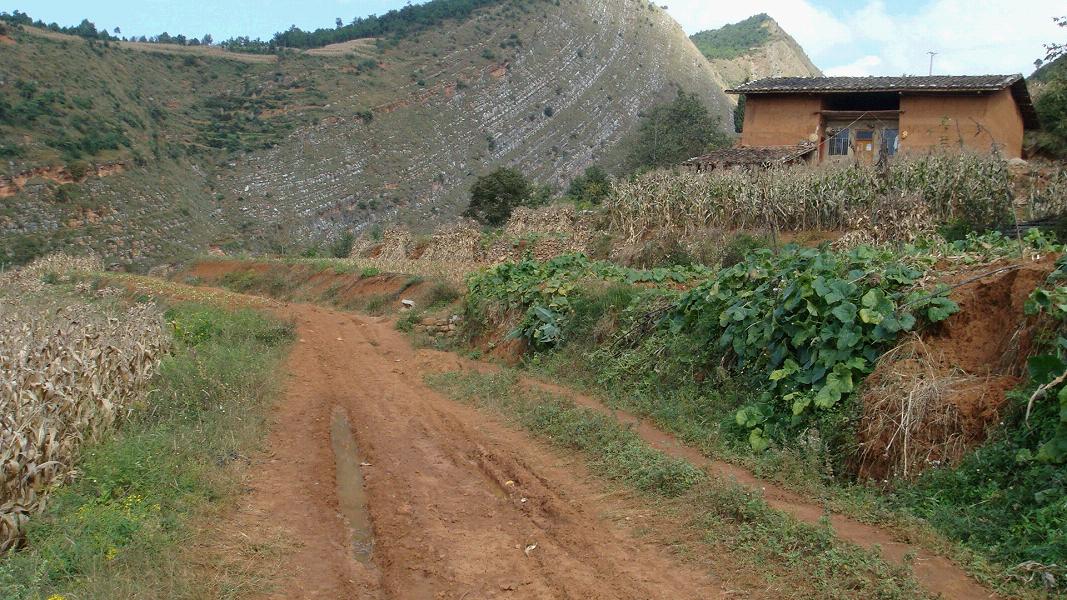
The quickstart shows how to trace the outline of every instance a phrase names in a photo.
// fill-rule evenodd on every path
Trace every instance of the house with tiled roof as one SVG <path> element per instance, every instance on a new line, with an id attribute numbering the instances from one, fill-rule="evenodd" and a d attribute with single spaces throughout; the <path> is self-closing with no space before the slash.
<path id="1" fill-rule="evenodd" d="M 744 96 L 744 119 L 738 147 L 693 159 L 686 164 L 698 170 L 733 164 L 759 164 L 804 160 L 809 162 L 850 161 L 870 163 L 900 154 L 946 151 L 996 152 L 1006 158 L 1021 157 L 1024 131 L 1038 128 L 1038 119 L 1022 75 L 989 75 L 981 76 L 829 77 L 782 77 L 761 79 L 726 91 Z"/>

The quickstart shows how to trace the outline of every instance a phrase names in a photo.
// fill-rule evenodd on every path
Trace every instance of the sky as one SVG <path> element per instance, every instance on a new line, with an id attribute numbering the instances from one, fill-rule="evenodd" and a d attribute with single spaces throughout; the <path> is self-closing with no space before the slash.
<path id="1" fill-rule="evenodd" d="M 927 74 L 931 52 L 935 52 L 933 70 L 935 74 L 1031 73 L 1035 59 L 1044 56 L 1043 43 L 1067 40 L 1067 30 L 1055 26 L 1052 16 L 1067 15 L 1067 2 L 1056 0 L 753 0 L 738 2 L 718 0 L 657 0 L 690 33 L 718 27 L 765 11 L 799 42 L 817 66 L 829 75 L 880 75 Z M 200 37 L 209 32 L 216 40 L 242 35 L 265 38 L 294 24 L 305 29 L 332 26 L 338 16 L 348 23 L 355 17 L 381 13 L 407 4 L 406 0 L 220 0 L 210 2 L 183 0 L 0 0 L 0 12 L 18 9 L 47 22 L 72 25 L 87 17 L 100 27 L 120 27 L 123 35 L 153 35 L 163 32 Z"/>

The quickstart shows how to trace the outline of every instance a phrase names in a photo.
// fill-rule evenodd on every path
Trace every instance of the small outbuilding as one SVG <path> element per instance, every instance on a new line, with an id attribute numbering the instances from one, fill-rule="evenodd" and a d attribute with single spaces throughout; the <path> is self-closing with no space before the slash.
<path id="1" fill-rule="evenodd" d="M 744 116 L 739 148 L 780 148 L 812 143 L 811 162 L 843 161 L 872 162 L 902 153 L 963 150 L 998 153 L 1006 158 L 1021 157 L 1024 131 L 1039 128 L 1038 119 L 1023 76 L 1017 75 L 869 77 L 788 77 L 768 78 L 748 83 L 726 91 L 745 96 Z"/>

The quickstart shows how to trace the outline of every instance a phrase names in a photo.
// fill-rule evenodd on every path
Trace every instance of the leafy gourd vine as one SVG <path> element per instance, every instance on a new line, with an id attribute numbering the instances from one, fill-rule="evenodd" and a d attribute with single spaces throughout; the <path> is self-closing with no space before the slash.
<path id="1" fill-rule="evenodd" d="M 1021 463 L 1034 459 L 1046 462 L 1059 463 L 1067 462 L 1067 385 L 1063 385 L 1067 378 L 1067 339 L 1064 335 L 1064 327 L 1067 323 L 1067 285 L 1067 255 L 1057 260 L 1057 268 L 1048 277 L 1049 287 L 1036 289 L 1029 298 L 1025 308 L 1028 315 L 1046 314 L 1055 320 L 1057 334 L 1050 353 L 1032 357 L 1029 361 L 1030 385 L 1037 386 L 1029 399 L 1027 413 L 1028 419 L 1035 402 L 1053 400 L 1058 406 L 1053 422 L 1038 424 L 1038 428 L 1050 430 L 1035 453 L 1026 448 L 1020 450 L 1017 458 Z"/>
<path id="2" fill-rule="evenodd" d="M 511 334 L 515 337 L 525 337 L 538 347 L 547 347 L 563 342 L 563 331 L 573 312 L 571 300 L 578 285 L 584 280 L 596 280 L 629 284 L 682 284 L 711 274 L 712 270 L 702 266 L 676 266 L 668 268 L 636 269 L 624 267 L 605 261 L 594 261 L 582 254 L 566 254 L 541 263 L 529 258 L 513 263 L 503 263 L 472 275 L 468 280 L 468 302 L 477 305 L 487 301 L 497 301 L 512 309 L 525 310 L 524 318 Z"/>
<path id="3" fill-rule="evenodd" d="M 913 331 L 921 320 L 938 323 L 960 309 L 946 296 L 948 288 L 938 287 L 930 291 L 917 287 L 923 274 L 918 253 L 897 254 L 864 246 L 845 253 L 789 245 L 776 254 L 766 249 L 749 255 L 744 262 L 720 271 L 717 275 L 682 296 L 669 320 L 674 334 L 684 330 L 733 358 L 738 366 L 765 370 L 766 385 L 758 400 L 736 412 L 736 422 L 749 430 L 749 442 L 757 451 L 767 447 L 771 437 L 804 424 L 818 410 L 833 410 L 873 368 L 882 351 L 903 332 Z"/>

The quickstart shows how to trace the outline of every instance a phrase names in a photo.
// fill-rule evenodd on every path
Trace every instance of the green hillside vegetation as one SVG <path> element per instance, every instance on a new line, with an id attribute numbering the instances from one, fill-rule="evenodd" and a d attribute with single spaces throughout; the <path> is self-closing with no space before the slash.
<path id="1" fill-rule="evenodd" d="M 11 85 L 0 86 L 0 154 L 16 159 L 13 171 L 83 160 L 109 162 L 130 160 L 142 166 L 148 160 L 197 154 L 210 147 L 239 151 L 270 146 L 296 125 L 309 122 L 315 106 L 321 106 L 325 98 L 314 78 L 299 76 L 314 58 L 295 59 L 274 67 L 203 57 L 133 51 L 113 44 L 86 43 L 76 39 L 53 38 L 26 31 L 14 31 L 16 42 L 33 47 L 33 52 L 9 52 L 5 57 L 6 74 Z M 268 111 L 295 104 L 311 108 L 300 115 L 267 116 Z"/>
<path id="2" fill-rule="evenodd" d="M 54 22 L 50 24 L 40 20 L 35 20 L 26 13 L 15 9 L 12 13 L 0 13 L 0 21 L 15 26 L 32 26 L 53 32 L 76 36 L 88 39 L 107 41 L 116 39 L 105 29 L 98 30 L 96 25 L 87 19 L 83 19 L 77 26 L 69 27 L 63 27 Z"/>
<path id="3" fill-rule="evenodd" d="M 1041 130 L 1030 136 L 1031 143 L 1037 151 L 1053 157 L 1067 157 L 1067 58 L 1066 49 L 1062 44 L 1053 43 L 1045 46 L 1048 52 L 1045 59 L 1036 61 L 1039 66 L 1028 78 L 1035 105 L 1041 124 Z M 1067 26 L 1067 20 L 1057 18 L 1053 20 L 1061 27 Z"/>
<path id="4" fill-rule="evenodd" d="M 401 12 L 412 25 L 390 29 L 403 35 L 308 51 L 292 49 L 272 55 L 229 52 L 216 45 L 157 44 L 83 38 L 29 25 L 4 22 L 4 85 L 0 86 L 0 186 L 7 195 L 0 210 L 0 262 L 24 262 L 43 251 L 94 251 L 141 270 L 162 258 L 172 260 L 216 246 L 227 252 L 239 250 L 283 252 L 329 243 L 346 231 L 359 233 L 387 219 L 420 224 L 423 230 L 463 212 L 475 177 L 503 166 L 517 168 L 535 185 L 560 190 L 593 163 L 612 170 L 625 163 L 625 140 L 655 105 L 672 101 L 681 87 L 695 94 L 714 122 L 726 123 L 730 104 L 678 25 L 659 9 L 635 0 L 608 0 L 610 17 L 602 18 L 600 0 L 492 2 L 475 10 L 470 3 L 433 3 L 435 13 Z M 568 52 L 560 52 L 560 40 L 571 40 Z"/>
<path id="5" fill-rule="evenodd" d="M 294 26 L 287 30 L 275 34 L 267 47 L 310 48 L 322 47 L 331 44 L 365 38 L 398 38 L 439 26 L 447 20 L 463 20 L 469 17 L 478 9 L 494 4 L 506 3 L 518 8 L 540 0 L 432 0 L 422 4 L 409 4 L 400 10 L 392 10 L 380 16 L 375 15 L 354 19 L 350 24 L 332 28 L 320 28 L 313 31 L 304 31 Z"/>
<path id="6" fill-rule="evenodd" d="M 770 34 L 762 24 L 771 18 L 764 12 L 734 24 L 728 24 L 719 29 L 700 32 L 690 37 L 699 50 L 709 59 L 726 59 L 737 58 L 752 49 L 760 46 L 770 38 Z"/>
<path id="7" fill-rule="evenodd" d="M 1042 61 L 1039 67 L 1027 78 L 1029 83 L 1046 83 L 1058 79 L 1063 79 L 1067 72 L 1067 56 L 1061 56 L 1053 60 L 1046 62 Z"/>

